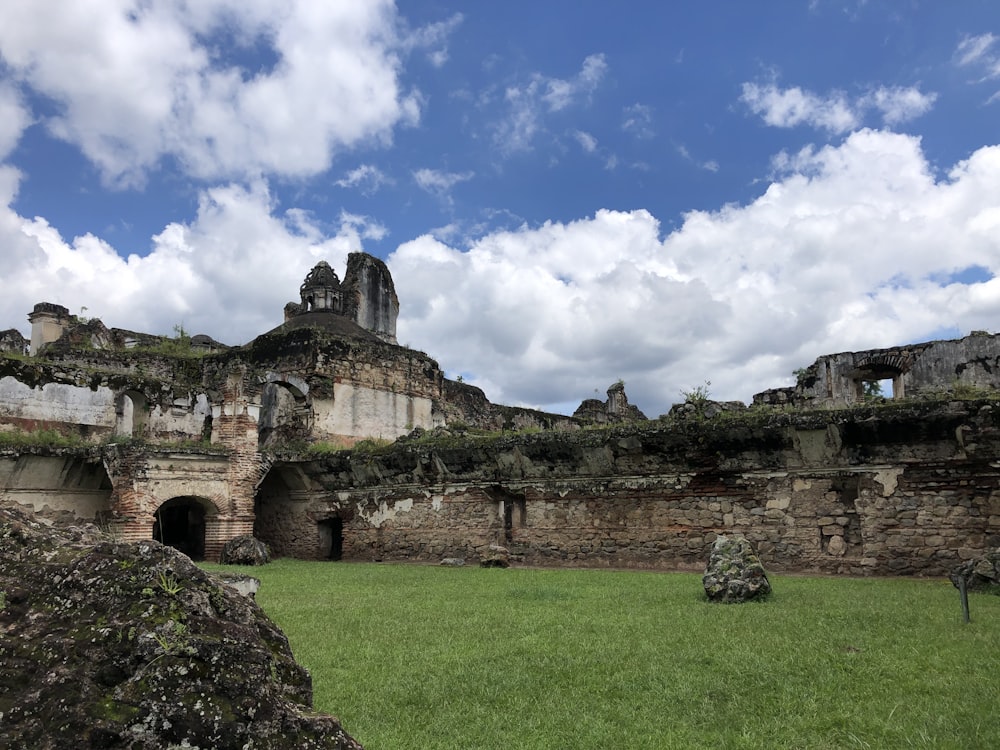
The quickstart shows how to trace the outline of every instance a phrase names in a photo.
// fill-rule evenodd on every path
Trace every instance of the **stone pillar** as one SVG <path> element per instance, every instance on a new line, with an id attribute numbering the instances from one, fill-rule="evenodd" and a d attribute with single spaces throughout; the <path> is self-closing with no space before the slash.
<path id="1" fill-rule="evenodd" d="M 55 341 L 60 338 L 71 321 L 71 317 L 67 308 L 57 304 L 45 302 L 35 304 L 32 312 L 28 316 L 28 320 L 31 324 L 31 339 L 29 353 L 34 356 L 43 345 Z"/>

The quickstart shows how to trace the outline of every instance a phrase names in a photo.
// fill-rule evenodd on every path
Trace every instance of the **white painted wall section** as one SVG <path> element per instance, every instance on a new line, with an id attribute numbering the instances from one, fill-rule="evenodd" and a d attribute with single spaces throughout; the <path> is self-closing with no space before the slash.
<path id="1" fill-rule="evenodd" d="M 48 383 L 40 388 L 33 388 L 8 375 L 0 379 L 0 417 L 47 421 L 112 428 L 116 425 L 115 394 L 111 389 L 101 386 L 94 390 L 88 388 L 59 383 Z"/>
<path id="2" fill-rule="evenodd" d="M 379 437 L 391 439 L 407 434 L 415 427 L 433 429 L 432 400 L 422 397 L 415 397 L 338 382 L 334 388 L 334 401 L 318 400 L 313 403 L 314 429 L 317 434 L 337 435 L 356 437 Z"/>

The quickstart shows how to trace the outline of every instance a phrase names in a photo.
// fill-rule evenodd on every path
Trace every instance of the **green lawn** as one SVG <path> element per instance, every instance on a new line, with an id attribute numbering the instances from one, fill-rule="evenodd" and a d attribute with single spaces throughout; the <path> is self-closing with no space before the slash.
<path id="1" fill-rule="evenodd" d="M 411 565 L 327 563 L 282 560 L 248 572 L 263 579 L 257 601 L 288 634 L 296 658 L 313 672 L 316 709 L 335 714 L 367 750 L 625 748 L 1000 748 L 1000 597 L 971 595 L 972 624 L 963 624 L 958 592 L 947 581 L 771 577 L 775 592 L 766 603 L 711 605 L 704 600 L 699 575 L 616 571 L 450 568 Z"/>

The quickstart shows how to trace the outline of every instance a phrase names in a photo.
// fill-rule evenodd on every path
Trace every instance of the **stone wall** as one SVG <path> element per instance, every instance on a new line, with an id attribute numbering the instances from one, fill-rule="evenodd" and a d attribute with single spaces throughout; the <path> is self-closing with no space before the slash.
<path id="1" fill-rule="evenodd" d="M 974 390 L 986 391 L 1000 389 L 1000 335 L 978 331 L 961 339 L 926 342 L 893 348 L 840 353 L 821 356 L 810 366 L 799 371 L 796 386 L 773 389 L 754 395 L 753 401 L 755 405 L 790 406 L 801 408 L 839 408 L 864 402 L 864 383 L 891 381 L 891 393 L 885 393 L 889 398 L 916 397 L 923 398 L 940 397 L 947 393 Z"/>
<path id="2" fill-rule="evenodd" d="M 856 574 L 938 574 L 1000 542 L 1000 471 L 992 466 L 1000 455 L 1000 405 L 956 402 L 768 418 L 721 419 L 714 422 L 651 425 L 605 430 L 408 445 L 376 453 L 338 454 L 320 461 L 278 464 L 271 470 L 297 476 L 294 493 L 268 481 L 268 517 L 258 516 L 258 528 L 283 528 L 270 541 L 278 554 L 324 558 L 323 533 L 332 518 L 341 525 L 345 559 L 434 560 L 444 557 L 478 558 L 489 543 L 506 544 L 526 564 L 672 568 L 699 568 L 718 534 L 740 531 L 755 542 L 765 563 L 773 569 Z"/>

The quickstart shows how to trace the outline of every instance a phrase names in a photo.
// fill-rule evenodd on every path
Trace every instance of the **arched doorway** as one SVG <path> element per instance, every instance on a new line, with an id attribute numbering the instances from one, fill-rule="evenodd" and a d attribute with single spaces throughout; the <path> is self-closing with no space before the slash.
<path id="1" fill-rule="evenodd" d="M 261 396 L 261 408 L 258 423 L 258 445 L 262 448 L 277 444 L 307 440 L 312 424 L 312 408 L 307 394 L 308 388 L 305 383 L 282 380 L 272 380 L 264 385 Z"/>
<path id="2" fill-rule="evenodd" d="M 204 560 L 205 546 L 205 527 L 206 515 L 214 514 L 214 506 L 208 501 L 195 497 L 176 497 L 162 503 L 154 514 L 153 539 L 182 552 L 195 560 Z"/>

